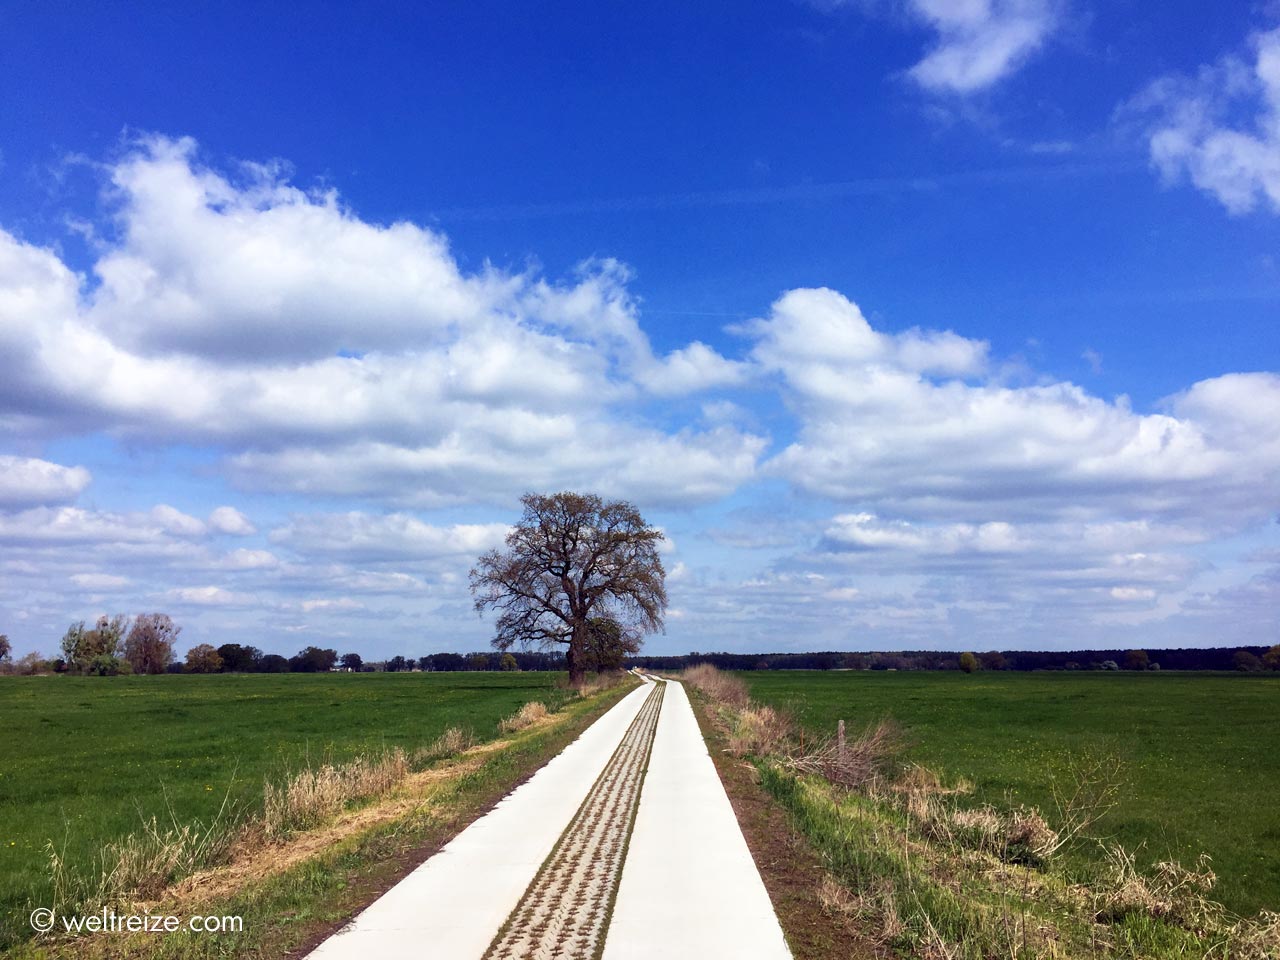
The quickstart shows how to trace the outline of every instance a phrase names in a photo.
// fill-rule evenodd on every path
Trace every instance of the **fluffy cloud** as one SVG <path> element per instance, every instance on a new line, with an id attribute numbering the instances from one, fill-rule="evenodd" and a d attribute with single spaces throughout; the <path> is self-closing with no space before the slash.
<path id="1" fill-rule="evenodd" d="M 310 555 L 336 556 L 363 561 L 381 561 L 395 559 L 471 558 L 489 549 L 501 546 L 510 528 L 504 524 L 459 524 L 447 527 L 434 526 L 412 516 L 403 514 L 372 515 L 354 511 L 341 514 L 315 514 L 295 516 L 289 524 L 271 532 L 270 539 L 297 552 Z"/>
<path id="2" fill-rule="evenodd" d="M 387 478 L 414 494 L 389 498 L 418 504 L 512 499 L 527 485 L 518 479 L 533 450 L 547 486 L 582 484 L 581 463 L 604 436 L 638 451 L 628 469 L 612 471 L 614 492 L 675 503 L 719 496 L 750 477 L 764 440 L 732 427 L 669 433 L 621 411 L 638 396 L 679 394 L 738 383 L 746 376 L 742 366 L 697 343 L 657 358 L 640 328 L 625 269 L 615 261 L 589 261 L 568 284 L 488 267 L 470 276 L 460 270 L 442 236 L 412 224 L 371 225 L 344 208 L 335 194 L 300 191 L 277 168 L 250 164 L 233 177 L 200 166 L 192 141 L 151 138 L 135 146 L 109 170 L 118 229 L 93 266 L 93 282 L 72 272 L 55 254 L 0 231 L 0 378 L 0 424 L 43 433 L 62 424 L 101 428 L 147 442 L 219 443 L 237 452 L 238 476 L 276 488 L 305 489 L 317 480 L 341 492 L 384 499 Z M 216 530 L 233 521 L 210 518 Z"/>
<path id="3" fill-rule="evenodd" d="M 143 544 L 157 545 L 201 535 L 206 529 L 202 522 L 167 505 L 160 505 L 145 513 L 118 513 L 94 511 L 73 507 L 41 507 L 9 514 L 0 514 L 0 545 L 24 545 L 48 543 L 67 544 L 111 543 L 121 546 Z"/>
<path id="4" fill-rule="evenodd" d="M 923 87 L 932 91 L 967 94 L 990 87 L 1019 68 L 1044 42 L 1059 20 L 1057 5 L 1051 0 L 910 0 L 910 5 L 917 17 L 937 32 L 937 39 L 933 49 L 909 71 L 910 76 Z"/>
<path id="5" fill-rule="evenodd" d="M 1276 580 L 1219 569 L 1232 535 L 1256 550 L 1269 544 L 1257 533 L 1280 506 L 1280 376 L 1265 372 L 1229 374 L 1194 384 L 1150 412 L 1064 382 L 1005 383 L 986 343 L 949 330 L 878 330 L 844 294 L 819 288 L 785 292 L 762 319 L 740 327 L 745 353 L 732 359 L 697 341 L 656 355 L 641 327 L 626 268 L 614 260 L 592 260 L 564 282 L 488 267 L 470 274 L 457 267 L 444 238 L 420 226 L 362 222 L 332 194 L 297 190 L 277 168 L 250 167 L 231 176 L 202 168 L 189 141 L 148 140 L 110 168 L 116 224 L 87 277 L 72 271 L 57 254 L 0 231 L 0 429 L 41 439 L 95 429 L 136 447 L 215 450 L 220 477 L 259 491 L 280 491 L 289 519 L 263 531 L 217 492 L 199 506 L 103 509 L 71 503 L 90 481 L 87 470 L 16 456 L 0 457 L 0 616 L 56 639 L 69 617 L 93 617 L 104 600 L 130 610 L 174 608 L 191 643 L 237 631 L 289 653 L 298 633 L 376 655 L 484 645 L 488 631 L 467 604 L 466 569 L 479 552 L 501 543 L 518 493 L 577 486 L 637 500 L 681 536 L 680 559 L 671 559 L 671 647 L 717 643 L 764 648 L 1024 643 L 1051 630 L 1066 642 L 1137 642 L 1129 631 L 1144 623 L 1197 643 L 1194 622 L 1262 623 Z M 368 617 L 388 623 L 387 638 L 432 633 L 411 651 L 366 638 Z M 1013 7 L 971 4 L 963 17 L 997 19 Z M 751 422 L 775 424 L 784 437 L 775 447 Z M 449 507 L 448 521 L 416 512 Z"/>
<path id="6" fill-rule="evenodd" d="M 1248 213 L 1261 203 L 1280 213 L 1280 28 L 1253 36 L 1249 60 L 1232 54 L 1201 68 L 1195 76 L 1168 76 L 1159 79 L 1121 109 L 1121 116 L 1137 116 L 1144 122 L 1151 160 L 1167 184 L 1185 178 L 1218 199 L 1232 214 Z"/>
<path id="7" fill-rule="evenodd" d="M 1026 518 L 1199 516 L 1234 528 L 1255 521 L 1277 506 L 1274 482 L 1280 463 L 1280 376 L 1271 373 L 1235 374 L 1200 382 L 1167 403 L 1168 413 L 1137 414 L 1123 398 L 1110 403 L 1064 381 L 1014 388 L 979 376 L 987 347 L 951 334 L 882 334 L 872 329 L 856 305 L 831 290 L 796 290 L 779 299 L 769 317 L 753 326 L 756 361 L 782 377 L 800 418 L 799 436 L 768 463 L 765 469 L 814 494 L 850 503 L 872 503 L 906 516 L 951 518 L 975 522 Z"/>
<path id="8" fill-rule="evenodd" d="M 208 527 L 218 533 L 236 536 L 248 536 L 256 532 L 256 528 L 243 513 L 230 506 L 220 506 L 211 513 L 208 520 Z"/>
<path id="9" fill-rule="evenodd" d="M 84 467 L 69 467 L 39 459 L 0 455 L 0 509 L 14 509 L 32 506 L 54 504 L 73 500 L 90 484 L 91 476 Z"/>
<path id="10" fill-rule="evenodd" d="M 907 73 L 914 81 L 931 92 L 967 95 L 989 88 L 1017 70 L 1038 50 L 1061 21 L 1062 3 L 1058 0 L 905 0 L 901 4 L 910 18 L 931 30 L 935 35 L 932 47 Z M 810 5 L 826 13 L 851 7 L 871 12 L 887 6 L 875 0 L 808 0 Z"/>

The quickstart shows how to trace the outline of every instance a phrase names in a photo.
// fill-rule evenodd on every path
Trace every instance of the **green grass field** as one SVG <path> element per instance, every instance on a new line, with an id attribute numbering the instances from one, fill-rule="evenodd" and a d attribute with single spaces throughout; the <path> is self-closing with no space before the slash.
<path id="1" fill-rule="evenodd" d="M 976 785 L 976 799 L 1000 805 L 1026 803 L 1053 812 L 1051 779 L 1065 775 L 1072 758 L 1089 753 L 1113 754 L 1123 760 L 1121 803 L 1097 830 L 1133 849 L 1142 846 L 1146 863 L 1172 856 L 1191 864 L 1201 851 L 1210 855 L 1219 880 L 1216 896 L 1230 908 L 1247 916 L 1262 908 L 1280 909 L 1280 760 L 1275 731 L 1280 712 L 1280 676 L 1149 673 L 925 673 L 780 671 L 741 674 L 755 699 L 786 710 L 810 730 L 833 732 L 839 718 L 856 728 L 889 715 L 903 725 L 910 740 L 909 757 L 952 777 L 964 776 Z"/>
<path id="2" fill-rule="evenodd" d="M 470 727 L 481 740 L 494 737 L 498 721 L 534 699 L 553 705 L 565 697 L 554 685 L 560 675 L 543 673 L 237 675 L 92 678 L 56 677 L 0 678 L 0 829 L 0 950 L 7 936 L 23 935 L 29 906 L 47 903 L 51 894 L 46 846 L 51 840 L 73 869 L 90 864 L 103 843 L 137 830 L 145 817 L 167 818 L 170 808 L 180 822 L 212 819 L 229 791 L 236 810 L 249 813 L 261 806 L 264 778 L 278 779 L 307 764 L 398 746 L 411 750 L 431 741 L 450 726 Z"/>

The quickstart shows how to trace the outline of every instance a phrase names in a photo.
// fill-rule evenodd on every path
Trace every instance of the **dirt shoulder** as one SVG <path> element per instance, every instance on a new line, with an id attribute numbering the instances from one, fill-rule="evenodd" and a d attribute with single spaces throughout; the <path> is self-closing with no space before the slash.
<path id="1" fill-rule="evenodd" d="M 725 734 L 704 696 L 690 689 L 690 699 L 710 753 L 796 960 L 853 960 L 880 956 L 872 943 L 848 916 L 824 906 L 821 893 L 829 879 L 817 852 L 791 827 L 786 814 L 758 784 L 755 767 L 728 754 L 725 749 Z"/>

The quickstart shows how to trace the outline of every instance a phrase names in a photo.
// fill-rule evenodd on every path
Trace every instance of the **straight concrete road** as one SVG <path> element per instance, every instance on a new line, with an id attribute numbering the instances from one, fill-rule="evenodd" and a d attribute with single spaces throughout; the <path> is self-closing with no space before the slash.
<path id="1" fill-rule="evenodd" d="M 791 956 L 770 900 L 713 763 L 682 684 L 669 681 L 612 920 L 606 938 L 603 960 L 711 960 L 718 957 L 739 960 L 788 960 Z"/>
<path id="2" fill-rule="evenodd" d="M 609 761 L 652 688 L 647 683 L 624 698 L 548 764 L 478 820 L 308 956 L 318 960 L 480 960 Z"/>
<path id="3" fill-rule="evenodd" d="M 312 953 L 314 960 L 597 960 L 672 960 L 732 957 L 736 960 L 789 960 L 791 954 L 681 685 L 672 681 L 659 690 L 648 679 L 537 774 Z"/>

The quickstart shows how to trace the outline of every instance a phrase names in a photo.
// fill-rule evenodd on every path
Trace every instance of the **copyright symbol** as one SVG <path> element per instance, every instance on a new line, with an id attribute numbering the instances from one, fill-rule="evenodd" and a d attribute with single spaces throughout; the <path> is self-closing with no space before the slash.
<path id="1" fill-rule="evenodd" d="M 55 915 L 53 910 L 49 908 L 38 908 L 30 914 L 30 926 L 37 932 L 42 933 L 49 932 L 54 927 L 55 921 Z"/>

